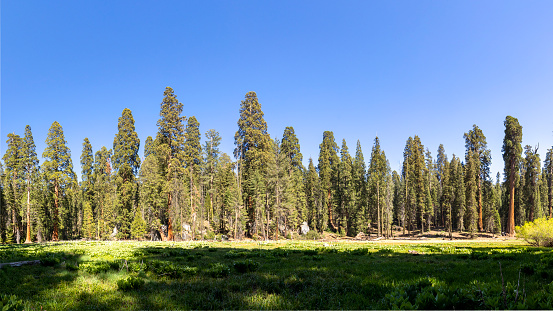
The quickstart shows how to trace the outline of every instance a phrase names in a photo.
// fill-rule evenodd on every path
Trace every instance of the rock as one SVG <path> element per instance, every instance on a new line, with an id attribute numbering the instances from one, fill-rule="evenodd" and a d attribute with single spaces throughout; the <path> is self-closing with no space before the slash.
<path id="1" fill-rule="evenodd" d="M 355 238 L 358 239 L 365 239 L 366 237 L 366 236 L 363 232 L 359 232 L 356 236 Z"/>
<path id="2" fill-rule="evenodd" d="M 187 232 L 191 232 L 191 226 L 189 224 L 185 223 L 182 225 L 183 231 Z"/>
<path id="3" fill-rule="evenodd" d="M 424 253 L 416 251 L 417 250 L 408 250 L 409 253 L 413 255 L 419 255 L 424 254 Z"/>
<path id="4" fill-rule="evenodd" d="M 228 241 L 229 240 L 228 236 L 224 235 L 221 236 L 221 241 L 223 242 L 224 241 Z"/>
<path id="5" fill-rule="evenodd" d="M 303 222 L 300 227 L 300 230 L 302 235 L 306 235 L 310 230 L 309 226 L 308 226 L 307 222 Z"/>
<path id="6" fill-rule="evenodd" d="M 110 236 L 111 238 L 115 238 L 118 232 L 117 227 L 114 227 L 113 230 L 112 234 Z"/>

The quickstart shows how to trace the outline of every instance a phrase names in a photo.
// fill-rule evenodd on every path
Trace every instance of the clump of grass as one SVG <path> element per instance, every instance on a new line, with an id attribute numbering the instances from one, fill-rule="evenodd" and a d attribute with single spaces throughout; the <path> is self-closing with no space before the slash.
<path id="1" fill-rule="evenodd" d="M 239 273 L 243 273 L 256 271 L 259 267 L 259 263 L 254 261 L 250 259 L 247 259 L 243 261 L 235 261 L 233 264 L 234 269 Z"/>
<path id="2" fill-rule="evenodd" d="M 117 285 L 119 290 L 127 291 L 141 288 L 145 283 L 146 282 L 142 279 L 134 276 L 128 276 L 127 278 L 121 279 L 117 281 Z"/>
<path id="3" fill-rule="evenodd" d="M 229 275 L 230 273 L 230 269 L 227 265 L 220 263 L 216 263 L 211 265 L 211 267 L 205 272 L 210 276 L 216 278 L 225 277 Z"/>

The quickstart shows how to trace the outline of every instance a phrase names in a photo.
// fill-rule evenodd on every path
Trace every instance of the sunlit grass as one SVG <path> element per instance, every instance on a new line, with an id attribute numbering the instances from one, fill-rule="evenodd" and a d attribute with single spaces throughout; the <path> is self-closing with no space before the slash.
<path id="1" fill-rule="evenodd" d="M 553 254 L 550 249 L 531 247 L 520 242 L 390 243 L 329 242 L 307 241 L 242 242 L 198 242 L 173 243 L 151 242 L 69 242 L 27 245 L 0 246 L 0 262 L 42 259 L 45 265 L 0 268 L 0 295 L 14 295 L 30 308 L 50 310 L 193 309 L 346 309 L 435 308 L 453 306 L 457 303 L 466 308 L 551 308 L 553 302 L 544 298 L 553 288 Z M 130 278 L 141 280 L 136 287 L 121 289 L 116 282 Z M 527 300 L 513 296 L 517 282 L 527 296 Z M 503 287 L 512 292 L 498 300 L 496 295 L 502 295 Z"/>

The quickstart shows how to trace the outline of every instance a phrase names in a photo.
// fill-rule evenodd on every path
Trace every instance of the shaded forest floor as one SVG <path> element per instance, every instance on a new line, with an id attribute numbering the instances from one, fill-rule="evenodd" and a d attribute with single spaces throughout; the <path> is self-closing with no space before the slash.
<path id="1" fill-rule="evenodd" d="M 422 240 L 350 241 L 344 240 L 322 241 L 150 242 L 116 241 L 110 242 L 85 241 L 22 245 L 0 245 L 0 263 L 28 260 L 40 260 L 42 264 L 17 267 L 4 266 L 0 270 L 0 295 L 2 302 L 25 310 L 90 310 L 183 309 L 516 309 L 553 309 L 553 250 L 544 248 L 531 247 L 518 240 L 493 241 L 471 240 L 458 240 L 454 243 L 434 238 L 431 242 Z"/>

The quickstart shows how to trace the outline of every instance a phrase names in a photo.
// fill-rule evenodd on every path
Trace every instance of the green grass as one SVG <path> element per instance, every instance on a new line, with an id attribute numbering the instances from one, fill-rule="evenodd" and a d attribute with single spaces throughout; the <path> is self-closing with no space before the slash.
<path id="1" fill-rule="evenodd" d="M 520 243 L 476 243 L 386 244 L 341 242 L 328 245 L 320 242 L 245 242 L 229 243 L 185 242 L 173 243 L 151 242 L 69 242 L 42 244 L 0 246 L 0 262 L 41 259 L 42 265 L 0 268 L 0 299 L 26 309 L 63 310 L 178 309 L 403 309 L 506 309 L 523 308 L 553 309 L 553 253 L 550 249 L 526 246 Z M 503 279 L 503 286 L 500 271 L 500 262 Z M 420 254 L 410 254 L 410 250 Z"/>

